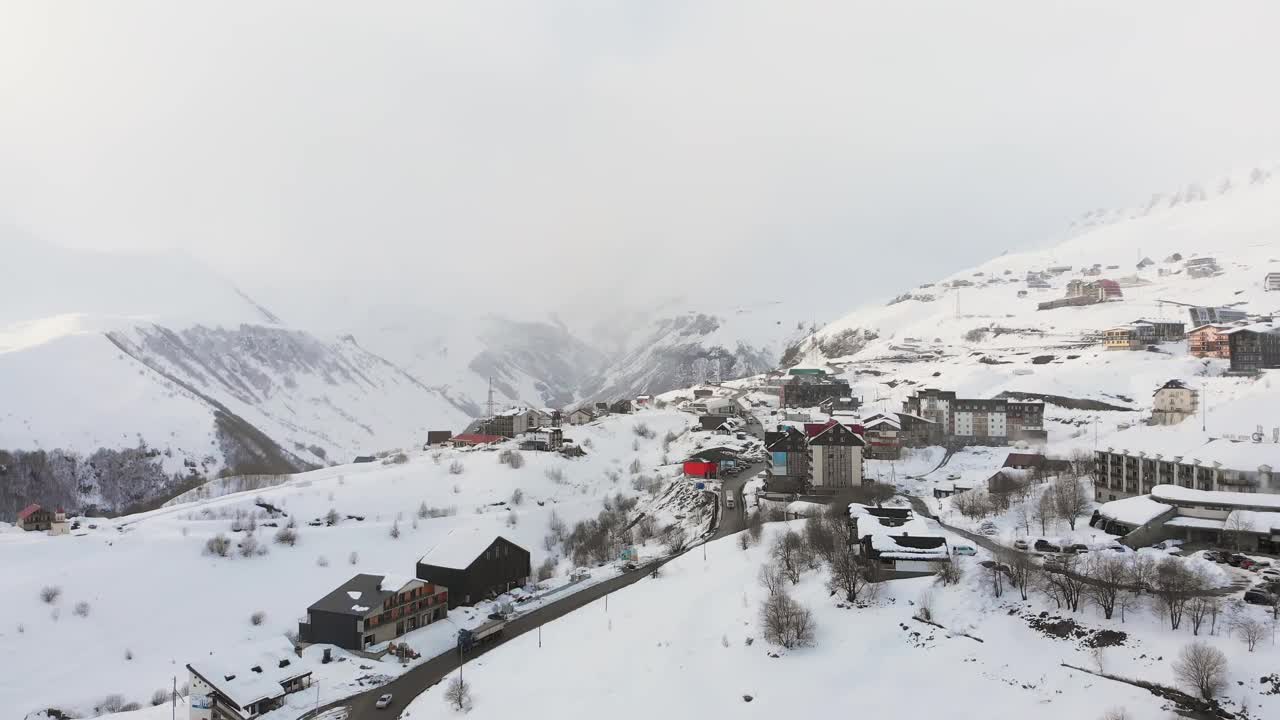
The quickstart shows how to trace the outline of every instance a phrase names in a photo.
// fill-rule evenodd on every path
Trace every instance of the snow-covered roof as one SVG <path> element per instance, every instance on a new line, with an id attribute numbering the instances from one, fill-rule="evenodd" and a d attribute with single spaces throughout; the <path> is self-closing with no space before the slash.
<path id="1" fill-rule="evenodd" d="M 900 534 L 896 536 L 890 535 L 875 535 L 871 537 L 872 548 L 877 551 L 881 559 L 910 560 L 945 560 L 949 558 L 949 551 L 945 538 L 941 536 L 904 536 Z"/>
<path id="2" fill-rule="evenodd" d="M 1208 437 L 1197 427 L 1169 426 L 1138 426 L 1116 434 L 1110 441 L 1110 451 L 1137 455 L 1144 452 L 1149 457 L 1160 455 L 1163 460 L 1170 461 L 1181 458 L 1178 462 L 1209 467 L 1216 462 L 1225 468 L 1241 470 L 1256 470 L 1261 466 L 1280 467 L 1280 446 L 1273 443 L 1255 443 Z"/>
<path id="3" fill-rule="evenodd" d="M 1187 516 L 1178 516 L 1168 520 L 1165 524 L 1166 526 L 1183 528 L 1216 530 L 1220 531 L 1224 529 L 1225 523 L 1223 519 L 1216 519 Z"/>
<path id="4" fill-rule="evenodd" d="M 480 528 L 458 528 L 453 531 L 421 557 L 420 562 L 427 565 L 455 569 L 466 569 L 499 537 Z"/>
<path id="5" fill-rule="evenodd" d="M 1143 525 L 1171 509 L 1170 505 L 1160 503 L 1147 496 L 1136 496 L 1104 503 L 1099 509 L 1100 514 L 1105 518 L 1131 526 L 1137 527 Z"/>
<path id="6" fill-rule="evenodd" d="M 786 510 L 786 514 L 802 517 L 807 517 L 824 512 L 830 506 L 820 503 L 796 500 L 787 505 Z"/>
<path id="7" fill-rule="evenodd" d="M 1264 533 L 1280 531 L 1280 512 L 1264 512 L 1238 509 L 1231 512 L 1224 524 L 1228 528 L 1237 528 L 1251 532 Z"/>
<path id="8" fill-rule="evenodd" d="M 312 674 L 296 655 L 289 641 L 282 637 L 264 643 L 242 652 L 232 653 L 219 653 L 188 665 L 190 669 L 215 687 L 221 693 L 243 708 L 262 699 L 282 697 L 285 693 L 281 683 Z"/>
<path id="9" fill-rule="evenodd" d="M 379 584 L 379 590 L 383 592 L 392 593 L 397 593 L 406 585 L 417 579 L 408 575 L 394 574 L 383 575 L 383 577 Z"/>
<path id="10" fill-rule="evenodd" d="M 1158 485 L 1153 487 L 1150 497 L 1154 500 L 1163 500 L 1176 503 L 1214 505 L 1241 509 L 1262 508 L 1280 510 L 1280 495 L 1263 493 L 1243 493 L 1220 491 L 1204 491 L 1173 485 Z"/>

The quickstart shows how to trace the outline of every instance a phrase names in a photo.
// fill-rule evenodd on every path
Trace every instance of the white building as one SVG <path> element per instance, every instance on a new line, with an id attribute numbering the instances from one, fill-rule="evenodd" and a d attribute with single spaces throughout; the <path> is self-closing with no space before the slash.
<path id="1" fill-rule="evenodd" d="M 1177 424 L 1197 413 L 1199 409 L 1199 395 L 1198 390 L 1189 387 L 1179 380 L 1171 380 L 1155 392 L 1153 398 L 1152 423 L 1156 425 L 1172 425 Z"/>
<path id="2" fill-rule="evenodd" d="M 1280 291 L 1280 272 L 1271 272 L 1266 275 L 1264 279 L 1264 291 Z"/>
<path id="3" fill-rule="evenodd" d="M 190 720 L 250 720 L 282 706 L 286 695 L 310 688 L 312 671 L 306 668 L 287 639 L 281 637 L 246 652 L 232 654 L 220 653 L 187 665 L 190 676 Z"/>

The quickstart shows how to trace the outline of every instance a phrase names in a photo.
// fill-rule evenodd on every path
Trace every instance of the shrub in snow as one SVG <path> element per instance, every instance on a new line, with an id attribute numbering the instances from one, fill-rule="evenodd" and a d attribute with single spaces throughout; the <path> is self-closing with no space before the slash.
<path id="1" fill-rule="evenodd" d="M 254 555 L 258 548 L 258 542 L 256 536 L 252 534 L 249 534 L 243 539 L 239 545 L 240 553 L 242 557 L 250 557 Z"/>
<path id="2" fill-rule="evenodd" d="M 687 535 L 684 529 L 677 525 L 671 525 L 664 534 L 664 545 L 668 554 L 675 555 L 682 553 L 687 547 L 688 542 Z"/>
<path id="3" fill-rule="evenodd" d="M 641 422 L 634 425 L 632 429 L 634 434 L 640 438 L 647 439 L 652 439 L 656 437 L 656 433 L 644 422 Z"/>
<path id="4" fill-rule="evenodd" d="M 152 696 L 150 702 L 151 706 L 159 706 L 169 702 L 171 698 L 171 691 L 164 688 L 160 688 L 155 691 Z"/>
<path id="5" fill-rule="evenodd" d="M 350 565 L 356 565 L 358 562 L 358 552 L 352 551 L 349 555 L 348 561 Z"/>
<path id="6" fill-rule="evenodd" d="M 41 600 L 47 604 L 52 604 L 56 602 L 60 596 L 62 591 L 59 586 L 46 586 L 41 589 L 40 594 Z"/>
<path id="7" fill-rule="evenodd" d="M 921 593 L 916 602 L 917 608 L 916 616 L 922 620 L 933 623 L 935 615 L 935 592 L 931 589 L 927 589 Z"/>
<path id="8" fill-rule="evenodd" d="M 250 622 L 252 626 L 261 626 L 265 618 L 265 611 L 256 611 L 250 615 Z"/>
<path id="9" fill-rule="evenodd" d="M 1224 687 L 1227 668 L 1227 658 L 1221 651 L 1203 642 L 1195 642 L 1184 647 L 1173 666 L 1175 676 L 1180 683 L 1198 693 L 1204 700 L 1212 700 Z"/>
<path id="10" fill-rule="evenodd" d="M 629 473 L 633 475 L 637 474 L 641 471 L 642 467 L 639 458 L 635 458 L 631 463 L 628 468 Z"/>
<path id="11" fill-rule="evenodd" d="M 127 661 L 131 661 L 134 656 L 130 648 L 125 650 L 124 659 Z"/>
<path id="12" fill-rule="evenodd" d="M 322 555 L 317 557 L 316 564 L 320 567 L 328 567 L 329 562 L 325 556 Z"/>
<path id="13" fill-rule="evenodd" d="M 1231 623 L 1233 631 L 1237 634 L 1246 645 L 1249 652 L 1253 652 L 1257 644 L 1265 635 L 1267 631 L 1267 625 L 1263 622 L 1250 614 L 1248 610 L 1244 608 L 1244 612 L 1239 613 L 1233 618 Z"/>
<path id="14" fill-rule="evenodd" d="M 296 544 L 298 537 L 296 530 L 291 526 L 287 526 L 279 529 L 274 536 L 274 542 L 284 545 L 293 546 Z"/>
<path id="15" fill-rule="evenodd" d="M 398 522 L 394 522 L 390 530 L 389 534 L 392 539 L 397 539 L 400 537 L 401 533 L 398 526 Z"/>
<path id="16" fill-rule="evenodd" d="M 449 466 L 448 470 L 449 474 L 456 475 L 461 475 L 464 471 L 464 465 L 460 461 L 454 460 Z"/>
<path id="17" fill-rule="evenodd" d="M 750 543 L 749 536 L 744 533 L 738 533 L 738 545 L 741 550 L 745 551 L 750 548 Z"/>
<path id="18" fill-rule="evenodd" d="M 472 701 L 470 688 L 470 684 L 460 677 L 455 677 L 449 683 L 445 692 L 445 699 L 448 705 L 457 711 L 464 712 L 469 711 L 472 706 Z"/>
<path id="19" fill-rule="evenodd" d="M 1120 707 L 1108 709 L 1102 717 L 1101 720 L 1131 720 L 1131 717 L 1126 708 Z"/>
<path id="20" fill-rule="evenodd" d="M 788 649 L 813 645 L 816 637 L 816 624 L 810 611 L 799 604 L 784 591 L 779 591 L 769 596 L 762 607 L 760 620 L 764 636 L 768 641 Z"/>
<path id="21" fill-rule="evenodd" d="M 96 714 L 108 714 L 122 712 L 126 704 L 123 696 L 119 694 L 112 694 L 105 697 L 99 702 L 95 708 Z"/>
<path id="22" fill-rule="evenodd" d="M 334 526 L 340 522 L 340 517 L 335 509 L 331 508 L 326 514 L 325 521 L 328 526 Z"/>
<path id="23" fill-rule="evenodd" d="M 507 526 L 513 528 L 517 526 L 518 522 L 518 518 L 517 514 L 513 510 L 508 514 L 506 522 Z"/>
<path id="24" fill-rule="evenodd" d="M 389 456 L 382 461 L 382 464 L 386 465 L 391 464 L 402 464 L 407 463 L 408 459 L 407 455 L 403 452 L 398 452 Z"/>
<path id="25" fill-rule="evenodd" d="M 499 452 L 498 457 L 499 463 L 508 465 L 512 469 L 519 469 L 523 467 L 525 461 L 523 456 L 518 450 L 512 449 L 507 449 Z"/>
<path id="26" fill-rule="evenodd" d="M 512 505 L 517 506 L 521 505 L 523 503 L 524 495 L 523 490 L 517 487 L 512 493 L 510 501 Z"/>
<path id="27" fill-rule="evenodd" d="M 90 613 L 90 604 L 86 601 L 80 601 L 75 606 L 73 613 L 80 617 L 87 617 Z"/>
<path id="28" fill-rule="evenodd" d="M 219 557 L 226 557 L 230 554 L 231 542 L 225 535 L 220 533 L 209 539 L 206 543 L 204 550 L 205 554 L 212 555 Z"/>
<path id="29" fill-rule="evenodd" d="M 536 573 L 536 579 L 539 581 L 544 581 L 553 577 L 556 568 L 556 564 L 552 557 L 548 557 L 538 566 Z"/>

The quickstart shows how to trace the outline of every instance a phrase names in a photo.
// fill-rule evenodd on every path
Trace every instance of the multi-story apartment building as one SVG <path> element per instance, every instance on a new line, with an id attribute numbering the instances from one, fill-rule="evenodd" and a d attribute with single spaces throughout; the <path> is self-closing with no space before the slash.
<path id="1" fill-rule="evenodd" d="M 860 485 L 864 479 L 862 471 L 864 439 L 850 428 L 837 422 L 832 422 L 826 428 L 809 439 L 809 449 L 812 487 L 816 490 L 835 490 Z"/>
<path id="2" fill-rule="evenodd" d="M 1230 359 L 1230 347 L 1229 336 L 1225 333 L 1232 329 L 1231 325 L 1219 324 L 1204 324 L 1196 327 L 1187 334 L 1188 342 L 1188 351 L 1193 356 L 1203 358 L 1209 358 Z"/>
<path id="3" fill-rule="evenodd" d="M 1228 337 L 1230 352 L 1230 370 L 1234 373 L 1255 373 L 1261 370 L 1280 368 L 1280 328 L 1270 323 L 1256 323 L 1251 325 L 1234 328 L 1223 333 Z"/>
<path id="4" fill-rule="evenodd" d="M 1095 498 L 1100 502 L 1147 494 L 1157 485 L 1174 485 L 1198 490 L 1280 494 L 1280 480 L 1271 464 L 1280 454 L 1280 446 L 1273 443 L 1262 444 L 1235 442 L 1223 439 L 1216 439 L 1184 450 L 1168 451 L 1107 448 L 1095 452 Z"/>

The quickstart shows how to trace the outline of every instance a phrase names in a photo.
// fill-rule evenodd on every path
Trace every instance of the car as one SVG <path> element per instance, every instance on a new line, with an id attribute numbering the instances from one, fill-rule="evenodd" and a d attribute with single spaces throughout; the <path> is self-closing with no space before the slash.
<path id="1" fill-rule="evenodd" d="M 1042 538 L 1035 541 L 1033 546 L 1035 550 L 1042 552 L 1053 552 L 1055 553 L 1062 552 L 1062 548 L 1058 545 L 1050 542 Z"/>
<path id="2" fill-rule="evenodd" d="M 1119 543 L 1115 543 L 1104 548 L 1106 550 L 1119 553 L 1124 553 L 1131 552 L 1130 548 Z"/>
<path id="3" fill-rule="evenodd" d="M 1220 562 L 1219 555 L 1217 552 L 1211 550 L 1207 550 L 1202 553 L 1202 558 L 1205 560 L 1215 562 Z"/>
<path id="4" fill-rule="evenodd" d="M 955 545 L 952 549 L 953 555 L 972 556 L 976 555 L 976 549 L 968 545 Z"/>
<path id="5" fill-rule="evenodd" d="M 385 709 L 391 704 L 393 697 L 392 693 L 387 693 L 380 696 L 374 705 L 378 709 Z"/>
<path id="6" fill-rule="evenodd" d="M 1272 605 L 1275 599 L 1275 595 L 1265 590 L 1258 588 L 1253 588 L 1245 592 L 1244 597 L 1244 601 L 1251 604 L 1266 605 Z"/>
<path id="7" fill-rule="evenodd" d="M 1080 554 L 1089 552 L 1089 548 L 1085 545 L 1081 543 L 1075 543 L 1063 547 L 1063 552 L 1066 553 Z"/>
<path id="8" fill-rule="evenodd" d="M 1268 567 L 1260 570 L 1259 573 L 1260 577 L 1264 579 L 1268 579 L 1276 581 L 1280 581 L 1280 569 Z"/>
<path id="9" fill-rule="evenodd" d="M 1026 539 L 1018 539 L 1013 542 L 1013 547 L 1018 550 L 1024 551 L 1028 550 L 1030 546 Z"/>
<path id="10" fill-rule="evenodd" d="M 993 521 L 987 520 L 980 525 L 977 531 L 980 534 L 986 536 L 993 536 L 999 534 L 999 528 Z"/>
<path id="11" fill-rule="evenodd" d="M 625 572 L 631 572 L 637 570 L 637 565 L 633 562 L 627 562 L 622 565 L 622 570 Z"/>

